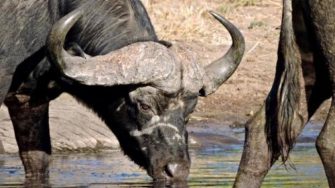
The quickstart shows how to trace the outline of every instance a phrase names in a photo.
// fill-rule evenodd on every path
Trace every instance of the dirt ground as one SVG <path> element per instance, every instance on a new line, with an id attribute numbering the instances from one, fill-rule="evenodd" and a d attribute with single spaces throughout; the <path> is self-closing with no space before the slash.
<path id="1" fill-rule="evenodd" d="M 231 43 L 230 37 L 224 28 L 214 19 L 209 15 L 208 11 L 213 10 L 218 12 L 224 16 L 238 27 L 244 35 L 246 43 L 246 51 L 243 59 L 239 67 L 235 73 L 228 81 L 223 84 L 217 92 L 206 98 L 200 100 L 193 118 L 197 120 L 210 118 L 231 124 L 242 124 L 256 112 L 262 105 L 271 87 L 273 82 L 277 58 L 277 51 L 281 19 L 282 0 L 213 0 L 209 1 L 197 0 L 145 0 L 144 2 L 148 10 L 159 37 L 164 40 L 181 42 L 192 47 L 199 55 L 201 61 L 205 64 L 210 62 L 223 55 Z M 319 109 L 322 113 L 316 116 L 316 119 L 321 119 L 325 117 L 326 111 L 329 105 L 325 104 Z"/>

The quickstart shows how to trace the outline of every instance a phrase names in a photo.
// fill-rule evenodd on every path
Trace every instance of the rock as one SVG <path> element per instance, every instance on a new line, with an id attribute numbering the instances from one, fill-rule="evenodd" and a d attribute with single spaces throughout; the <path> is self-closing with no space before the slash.
<path id="1" fill-rule="evenodd" d="M 112 132 L 99 118 L 88 109 L 82 105 L 80 105 L 77 101 L 67 94 L 64 94 L 56 100 L 50 103 L 50 110 L 49 114 L 50 130 L 51 139 L 53 151 L 64 151 L 83 150 L 88 151 L 100 149 L 108 149 L 119 148 L 119 144 Z M 12 126 L 6 107 L 2 106 L 0 110 L 0 144 L 0 154 L 2 150 L 7 153 L 14 153 L 18 151 Z"/>

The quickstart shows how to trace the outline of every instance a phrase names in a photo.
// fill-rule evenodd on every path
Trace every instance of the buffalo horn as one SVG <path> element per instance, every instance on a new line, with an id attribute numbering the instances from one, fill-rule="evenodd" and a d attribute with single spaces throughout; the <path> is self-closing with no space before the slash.
<path id="1" fill-rule="evenodd" d="M 206 75 L 208 79 L 204 82 L 204 87 L 200 90 L 200 95 L 206 96 L 216 91 L 220 85 L 224 83 L 234 72 L 237 68 L 241 61 L 245 48 L 245 44 L 244 37 L 236 27 L 222 16 L 215 12 L 211 11 L 210 14 L 214 16 L 221 24 L 223 24 L 230 34 L 232 38 L 232 45 L 224 56 L 216 60 L 207 66 L 205 68 Z"/>
<path id="2" fill-rule="evenodd" d="M 60 72 L 67 77 L 86 85 L 93 85 L 108 86 L 134 84 L 150 85 L 169 92 L 174 92 L 180 89 L 180 79 L 181 75 L 180 70 L 180 62 L 176 60 L 174 54 L 167 48 L 163 45 L 153 42 L 143 42 L 135 43 L 109 53 L 109 54 L 89 57 L 85 58 L 72 55 L 63 48 L 67 33 L 80 18 L 84 12 L 81 8 L 73 11 L 55 23 L 48 38 L 47 46 L 51 62 L 58 67 Z"/>

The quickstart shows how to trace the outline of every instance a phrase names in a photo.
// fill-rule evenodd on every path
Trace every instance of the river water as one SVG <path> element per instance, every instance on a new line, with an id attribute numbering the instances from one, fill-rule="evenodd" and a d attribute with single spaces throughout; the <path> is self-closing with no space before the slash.
<path id="1" fill-rule="evenodd" d="M 147 176 L 145 172 L 134 164 L 118 150 L 110 150 L 97 153 L 70 153 L 54 154 L 50 169 L 50 175 L 49 186 L 54 187 L 164 187 L 164 184 L 152 184 L 150 177 Z M 232 187 L 233 182 L 236 174 L 243 146 L 244 133 L 244 129 L 240 128 L 231 128 L 217 124 L 189 127 L 190 134 L 199 144 L 191 147 L 192 167 L 188 182 L 170 186 L 181 187 Z M 280 163 L 275 164 L 266 178 L 262 187 L 296 187 L 294 188 L 328 187 L 325 174 L 322 165 L 315 148 L 315 139 L 319 132 L 321 126 L 318 124 L 308 124 L 298 141 L 291 155 L 290 162 L 294 167 L 285 166 Z M 21 187 L 24 181 L 24 171 L 18 156 L 16 155 L 0 155 L 0 187 Z"/>

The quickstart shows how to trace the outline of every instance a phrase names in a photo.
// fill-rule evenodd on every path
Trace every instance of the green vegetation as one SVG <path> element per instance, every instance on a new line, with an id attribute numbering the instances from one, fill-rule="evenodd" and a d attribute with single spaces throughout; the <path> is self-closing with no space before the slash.
<path id="1" fill-rule="evenodd" d="M 262 0 L 231 0 L 231 3 L 236 5 L 237 6 L 254 6 Z"/>

